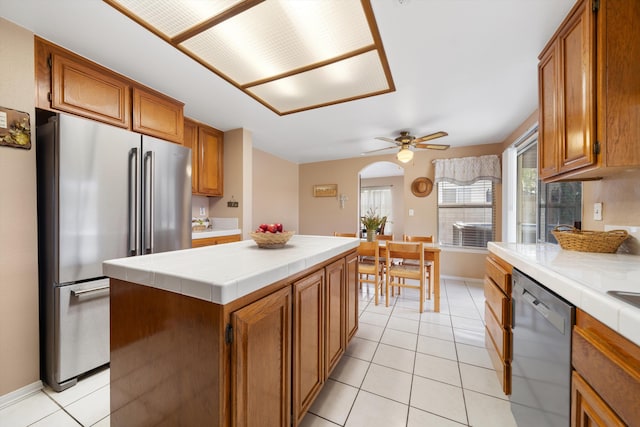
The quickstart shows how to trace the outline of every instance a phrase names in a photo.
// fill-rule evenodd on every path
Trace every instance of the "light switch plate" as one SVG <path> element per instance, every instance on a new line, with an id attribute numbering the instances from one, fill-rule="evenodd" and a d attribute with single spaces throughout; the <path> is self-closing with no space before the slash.
<path id="1" fill-rule="evenodd" d="M 413 209 L 409 209 L 408 214 L 410 216 L 414 216 L 414 211 Z"/>
<path id="2" fill-rule="evenodd" d="M 602 212 L 603 204 L 600 202 L 596 202 L 598 203 L 594 203 L 593 218 L 594 220 L 598 221 L 602 221 Z"/>

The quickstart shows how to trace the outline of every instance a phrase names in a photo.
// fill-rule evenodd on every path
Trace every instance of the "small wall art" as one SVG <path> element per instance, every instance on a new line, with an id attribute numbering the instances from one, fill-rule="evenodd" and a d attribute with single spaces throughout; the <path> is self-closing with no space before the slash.
<path id="1" fill-rule="evenodd" d="M 337 197 L 337 184 L 324 184 L 320 185 L 313 185 L 313 197 Z"/>
<path id="2" fill-rule="evenodd" d="M 2 107 L 0 107 L 0 146 L 7 146 L 16 148 L 31 149 L 30 118 L 28 113 Z"/>

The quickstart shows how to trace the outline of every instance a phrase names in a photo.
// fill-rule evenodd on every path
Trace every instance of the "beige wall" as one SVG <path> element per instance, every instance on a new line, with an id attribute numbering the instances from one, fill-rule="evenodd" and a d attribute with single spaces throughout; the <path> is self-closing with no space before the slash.
<path id="1" fill-rule="evenodd" d="M 244 224 L 248 223 L 250 228 L 252 203 L 251 182 L 252 148 L 252 134 L 244 129 L 235 129 L 224 133 L 224 148 L 223 152 L 224 172 L 224 197 L 209 197 L 209 217 L 238 218 L 239 225 L 245 237 L 247 231 Z M 232 199 L 238 202 L 238 207 L 228 207 L 227 203 Z M 201 202 L 197 200 L 196 205 Z"/>
<path id="2" fill-rule="evenodd" d="M 582 229 L 602 231 L 605 225 L 628 226 L 640 226 L 640 170 L 635 170 L 604 178 L 598 181 L 584 181 L 583 186 L 583 214 Z M 603 202 L 603 221 L 593 221 L 593 206 L 594 202 Z"/>
<path id="3" fill-rule="evenodd" d="M 500 155 L 503 150 L 503 143 L 454 148 L 444 151 L 421 150 L 415 153 L 414 160 L 407 164 L 399 163 L 395 158 L 395 154 L 380 156 L 311 163 L 300 165 L 299 193 L 300 201 L 300 234 L 332 235 L 334 231 L 354 230 L 359 228 L 358 210 L 359 172 L 368 165 L 380 161 L 388 161 L 396 163 L 403 167 L 405 172 L 402 191 L 404 208 L 402 217 L 404 233 L 418 235 L 437 235 L 437 197 L 435 189 L 429 196 L 421 198 L 415 197 L 409 189 L 414 178 L 423 177 L 434 178 L 433 159 L 475 156 L 490 154 Z M 471 252 L 449 251 L 445 250 L 442 254 L 443 275 L 478 278 L 483 276 L 485 251 Z M 337 198 L 321 197 L 313 197 L 312 189 L 315 184 L 338 184 L 338 194 L 344 194 L 349 198 L 342 210 Z M 498 240 L 500 239 L 501 221 L 499 215 L 501 211 L 501 188 L 497 188 L 498 216 L 497 222 Z M 414 216 L 408 216 L 409 209 L 414 209 Z"/>
<path id="4" fill-rule="evenodd" d="M 282 223 L 285 230 L 299 231 L 298 174 L 298 165 L 274 156 L 257 149 L 253 149 L 253 215 L 253 224 L 247 224 L 248 231 L 252 231 L 261 223 Z"/>
<path id="5" fill-rule="evenodd" d="M 0 364 L 0 397 L 10 392 L 39 381 L 39 341 L 38 308 L 36 187 L 36 148 L 32 137 L 32 146 L 30 150 L 0 147 Z M 0 86 L 0 106 L 30 113 L 31 129 L 35 126 L 33 37 L 31 33 L 5 20 L 0 17 L 0 56 L 2 63 Z"/>

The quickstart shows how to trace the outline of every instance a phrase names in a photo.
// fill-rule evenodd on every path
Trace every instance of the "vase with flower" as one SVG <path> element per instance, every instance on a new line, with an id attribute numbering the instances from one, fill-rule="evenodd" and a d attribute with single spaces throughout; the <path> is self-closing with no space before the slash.
<path id="1" fill-rule="evenodd" d="M 361 217 L 361 222 L 363 226 L 366 230 L 366 237 L 367 241 L 374 241 L 377 230 L 381 225 L 383 221 L 383 218 L 376 214 L 374 209 L 369 209 L 365 215 Z"/>

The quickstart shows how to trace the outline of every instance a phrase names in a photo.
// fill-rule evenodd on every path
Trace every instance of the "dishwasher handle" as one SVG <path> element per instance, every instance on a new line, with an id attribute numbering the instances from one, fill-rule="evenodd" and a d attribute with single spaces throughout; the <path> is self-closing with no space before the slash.
<path id="1" fill-rule="evenodd" d="M 559 314 L 552 310 L 545 304 L 524 288 L 522 290 L 522 296 L 523 300 L 531 306 L 535 310 L 540 314 L 563 335 L 565 334 L 565 322 L 563 317 Z"/>

